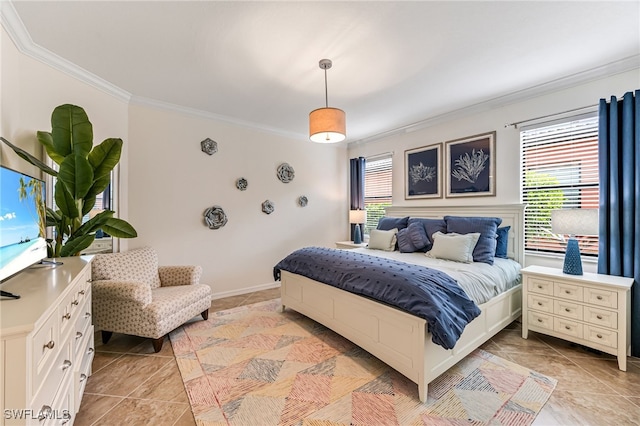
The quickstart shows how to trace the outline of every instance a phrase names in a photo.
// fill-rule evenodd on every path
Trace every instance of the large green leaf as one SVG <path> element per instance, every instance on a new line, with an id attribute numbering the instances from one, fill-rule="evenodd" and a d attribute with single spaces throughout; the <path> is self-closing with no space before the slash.
<path id="1" fill-rule="evenodd" d="M 96 197 L 94 196 L 85 196 L 82 209 L 82 215 L 83 217 L 88 214 L 92 210 L 95 205 L 96 201 Z"/>
<path id="2" fill-rule="evenodd" d="M 53 143 L 53 139 L 51 133 L 42 131 L 37 131 L 37 137 L 40 143 L 44 146 L 47 153 L 50 158 L 57 164 L 61 164 L 65 157 L 61 155 L 56 152 Z"/>
<path id="3" fill-rule="evenodd" d="M 94 170 L 94 176 L 96 179 L 104 176 L 108 176 L 115 166 L 116 166 L 120 159 L 123 142 L 118 138 L 109 138 L 93 148 L 89 154 L 88 159 Z"/>
<path id="4" fill-rule="evenodd" d="M 71 195 L 62 181 L 63 180 L 58 179 L 55 185 L 55 201 L 60 211 L 61 215 L 65 216 L 69 218 L 75 218 L 79 217 L 79 212 L 73 196 Z"/>
<path id="5" fill-rule="evenodd" d="M 65 104 L 55 108 L 52 114 L 51 118 L 53 146 L 56 152 L 61 156 L 66 157 L 71 153 L 86 157 L 91 150 L 93 145 L 93 136 L 92 125 L 84 109 L 78 106 L 69 104 Z"/>
<path id="6" fill-rule="evenodd" d="M 57 176 L 58 172 L 48 166 L 40 160 L 29 153 L 14 145 L 3 137 L 0 137 L 0 140 L 6 144 L 19 156 L 31 164 L 37 167 L 44 172 L 49 174 L 53 176 Z"/>
<path id="7" fill-rule="evenodd" d="M 58 177 L 59 180 L 62 181 L 69 192 L 75 199 L 81 199 L 86 196 L 93 183 L 93 169 L 87 159 L 81 155 L 77 154 L 66 157 L 60 166 Z"/>
<path id="8" fill-rule="evenodd" d="M 114 237 L 121 238 L 133 238 L 137 237 L 137 233 L 135 229 L 127 222 L 121 219 L 117 218 L 109 218 L 102 227 L 103 230 Z"/>
<path id="9" fill-rule="evenodd" d="M 109 219 L 113 217 L 114 211 L 105 210 L 95 216 L 86 222 L 76 231 L 75 235 L 84 235 L 96 231 L 102 227 Z"/>
<path id="10" fill-rule="evenodd" d="M 95 238 L 95 234 L 88 234 L 80 236 L 71 238 L 65 242 L 60 251 L 60 256 L 64 257 L 77 255 L 83 250 L 91 245 Z"/>
<path id="11" fill-rule="evenodd" d="M 55 211 L 47 206 L 46 211 L 46 226 L 51 226 L 58 227 L 62 218 L 60 211 Z"/>
<path id="12" fill-rule="evenodd" d="M 94 197 L 103 192 L 107 187 L 111 181 L 110 173 L 101 177 L 95 179 L 92 186 L 85 197 L 85 198 Z"/>

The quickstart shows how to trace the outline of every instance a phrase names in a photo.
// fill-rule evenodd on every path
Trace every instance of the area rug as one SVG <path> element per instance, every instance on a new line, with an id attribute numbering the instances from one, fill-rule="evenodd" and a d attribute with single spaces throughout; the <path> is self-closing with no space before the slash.
<path id="1" fill-rule="evenodd" d="M 419 402 L 417 385 L 354 344 L 321 325 L 291 310 L 281 313 L 279 299 L 214 313 L 207 320 L 189 323 L 171 333 L 170 338 L 197 425 L 245 425 L 249 426 L 288 425 L 326 426 L 335 425 L 530 425 L 555 388 L 558 381 L 478 349 L 429 385 L 427 403 Z"/>

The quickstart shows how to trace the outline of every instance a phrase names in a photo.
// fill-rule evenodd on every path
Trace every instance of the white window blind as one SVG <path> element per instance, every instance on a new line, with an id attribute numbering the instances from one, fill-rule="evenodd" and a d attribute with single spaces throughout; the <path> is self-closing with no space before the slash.
<path id="1" fill-rule="evenodd" d="M 365 170 L 365 188 L 364 193 L 365 209 L 367 212 L 367 218 L 364 233 L 369 234 L 370 229 L 375 229 L 380 218 L 384 216 L 385 212 L 384 208 L 391 205 L 392 201 L 392 158 L 390 154 L 383 156 L 379 156 L 372 159 L 367 159 Z"/>
<path id="2" fill-rule="evenodd" d="M 523 161 L 522 180 L 523 202 L 527 204 L 525 211 L 525 249 L 529 251 L 555 253 L 565 253 L 564 236 L 554 235 L 551 231 L 551 211 L 564 208 L 598 208 L 599 200 L 598 151 L 598 117 L 576 119 L 543 127 L 521 131 L 521 142 Z M 577 236 L 582 255 L 598 255 L 598 236 Z"/>

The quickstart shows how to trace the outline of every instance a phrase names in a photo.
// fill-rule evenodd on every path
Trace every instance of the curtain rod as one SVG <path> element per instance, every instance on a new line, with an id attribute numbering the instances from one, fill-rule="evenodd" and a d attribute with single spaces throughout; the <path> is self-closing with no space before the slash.
<path id="1" fill-rule="evenodd" d="M 594 103 L 594 105 L 590 105 L 582 107 L 572 109 L 552 114 L 550 114 L 533 118 L 503 125 L 505 128 L 510 127 L 518 128 L 518 126 L 524 123 L 528 123 L 534 121 L 547 118 L 554 117 L 568 113 L 579 111 L 596 107 L 599 105 Z"/>

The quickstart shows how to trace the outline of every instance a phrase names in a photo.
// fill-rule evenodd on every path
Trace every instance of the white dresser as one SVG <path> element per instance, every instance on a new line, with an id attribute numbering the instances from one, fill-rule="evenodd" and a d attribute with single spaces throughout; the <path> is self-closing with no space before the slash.
<path id="1" fill-rule="evenodd" d="M 578 276 L 565 274 L 559 269 L 537 266 L 530 266 L 522 269 L 523 291 L 522 337 L 527 339 L 529 330 L 549 335 L 576 343 L 617 356 L 620 370 L 627 371 L 627 356 L 630 352 L 630 290 L 634 279 L 629 278 L 590 273 Z"/>
<path id="2" fill-rule="evenodd" d="M 93 328 L 91 314 L 91 273 L 90 258 L 80 257 L 56 259 L 64 264 L 54 266 L 36 265 L 16 275 L 0 285 L 1 289 L 22 296 L 16 300 L 2 298 L 0 302 L 0 380 L 2 388 L 0 403 L 2 425 L 71 425 L 79 408 L 87 378 L 90 374 L 94 351 Z"/>

